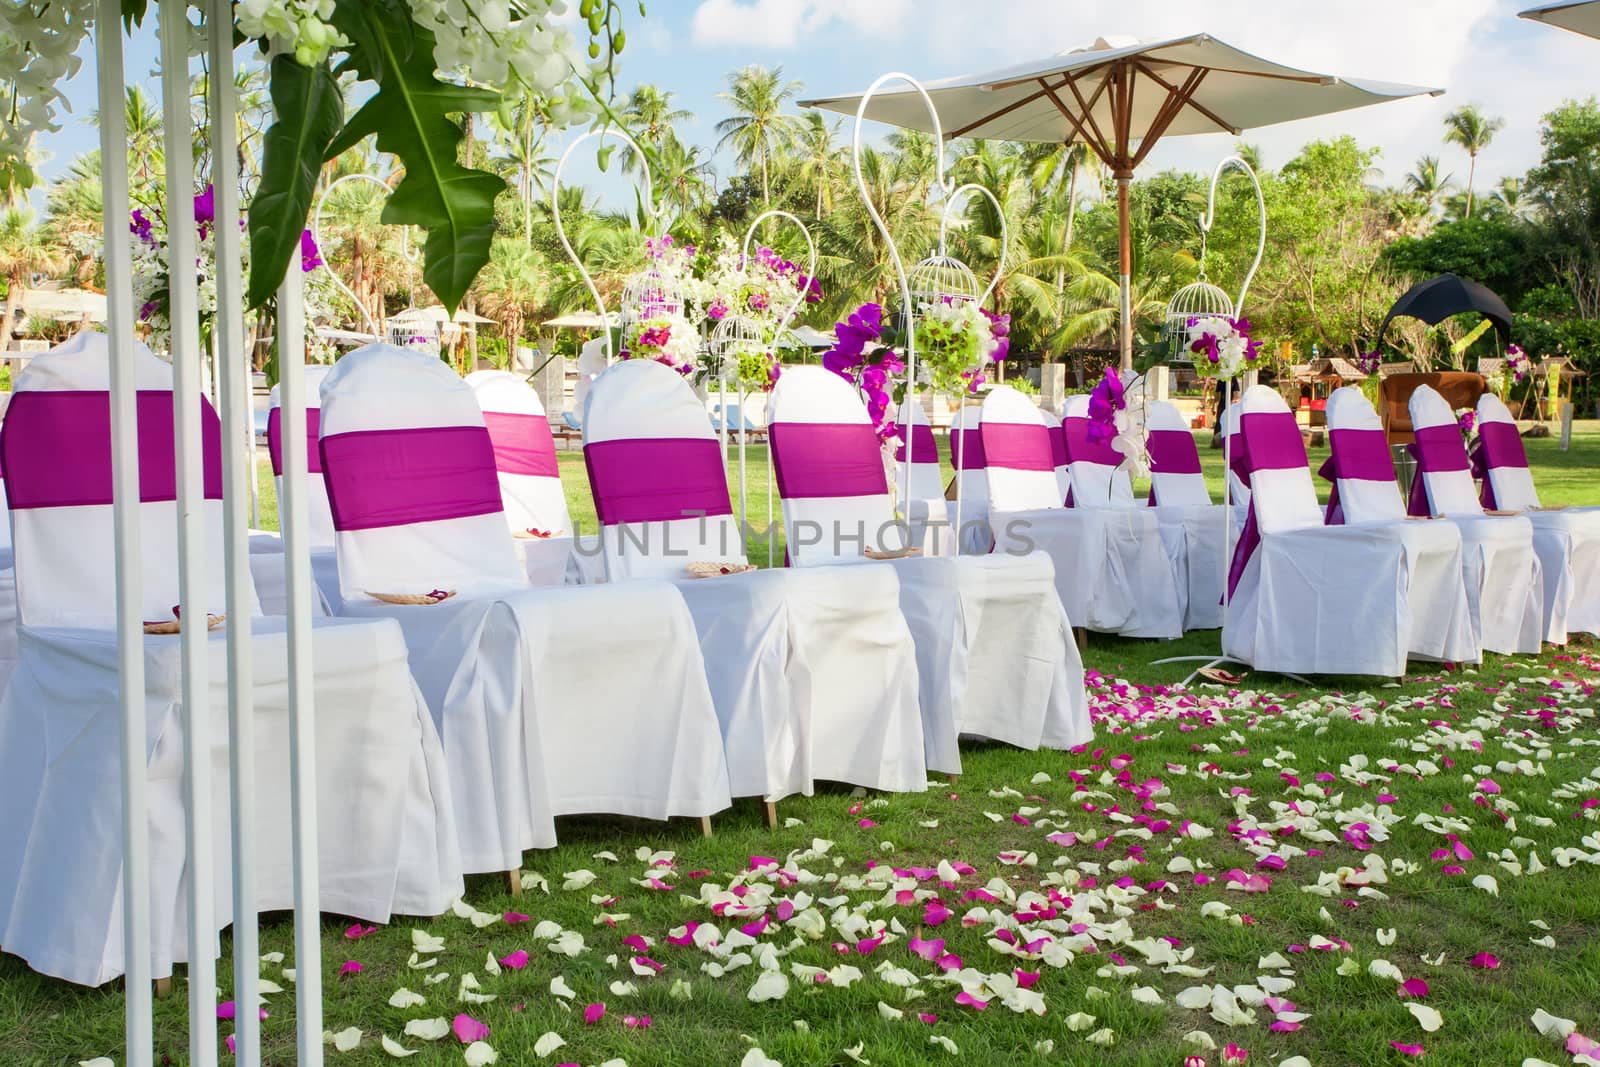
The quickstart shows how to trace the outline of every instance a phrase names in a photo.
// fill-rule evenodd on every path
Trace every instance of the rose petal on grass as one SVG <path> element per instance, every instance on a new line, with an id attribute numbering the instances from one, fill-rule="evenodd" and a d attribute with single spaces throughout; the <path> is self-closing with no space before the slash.
<path id="1" fill-rule="evenodd" d="M 593 1025 L 602 1019 L 606 1012 L 606 1005 L 602 1002 L 595 1002 L 587 1005 L 584 1011 L 584 1020 L 586 1025 Z"/>
<path id="2" fill-rule="evenodd" d="M 499 959 L 499 965 L 515 970 L 524 969 L 529 963 L 529 954 L 524 950 L 519 949 Z"/>
<path id="3" fill-rule="evenodd" d="M 459 1041 L 463 1044 L 468 1044 L 486 1039 L 490 1032 L 489 1027 L 484 1023 L 465 1013 L 456 1015 L 451 1025 L 452 1030 Z"/>
<path id="4" fill-rule="evenodd" d="M 1440 1029 L 1444 1022 L 1442 1014 L 1436 1009 L 1428 1005 L 1417 1003 L 1408 1003 L 1406 1006 L 1424 1032 L 1432 1033 Z"/>
<path id="5" fill-rule="evenodd" d="M 451 1025 L 449 1021 L 441 1017 L 428 1019 L 416 1019 L 408 1021 L 405 1025 L 403 1033 L 406 1036 L 428 1041 L 435 1041 L 443 1038 L 451 1032 Z"/>
<path id="6" fill-rule="evenodd" d="M 566 1041 L 556 1032 L 546 1032 L 537 1039 L 534 1045 L 534 1054 L 541 1058 L 546 1058 L 557 1049 L 566 1046 Z"/>
<path id="7" fill-rule="evenodd" d="M 1423 1057 L 1425 1050 L 1420 1044 L 1412 1044 L 1395 1041 L 1388 1042 L 1395 1050 L 1408 1057 Z"/>
<path id="8" fill-rule="evenodd" d="M 425 1003 L 425 997 L 406 988 L 402 987 L 394 992 L 388 999 L 388 1005 L 400 1009 L 408 1009 Z"/>
<path id="9" fill-rule="evenodd" d="M 484 1041 L 475 1041 L 464 1050 L 464 1061 L 467 1067 L 486 1067 L 497 1062 L 499 1053 Z"/>
<path id="10" fill-rule="evenodd" d="M 1487 952 L 1480 952 L 1472 957 L 1469 961 L 1469 966 L 1476 968 L 1493 970 L 1500 968 L 1500 960 L 1492 954 Z"/>
<path id="11" fill-rule="evenodd" d="M 381 1045 L 385 1053 L 394 1058 L 404 1058 L 416 1055 L 419 1050 L 407 1049 L 385 1033 L 381 1038 Z"/>

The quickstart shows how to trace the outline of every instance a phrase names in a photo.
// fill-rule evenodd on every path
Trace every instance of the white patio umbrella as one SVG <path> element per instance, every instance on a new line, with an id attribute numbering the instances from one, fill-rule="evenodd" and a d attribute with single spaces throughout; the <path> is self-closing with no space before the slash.
<path id="1" fill-rule="evenodd" d="M 1564 0 L 1564 2 L 1549 3 L 1521 12 L 1519 17 L 1546 23 L 1594 38 L 1600 38 L 1600 0 Z"/>
<path id="2" fill-rule="evenodd" d="M 1443 90 L 1312 73 L 1261 59 L 1204 33 L 1161 41 L 1139 42 L 1129 38 L 1099 39 L 1092 46 L 995 71 L 929 82 L 926 88 L 942 120 L 945 136 L 1047 143 L 1084 141 L 1112 172 L 1117 181 L 1120 229 L 1121 345 L 1123 367 L 1132 368 L 1132 332 L 1129 303 L 1131 254 L 1128 188 L 1134 171 L 1163 136 L 1226 132 L 1235 135 L 1255 128 Z M 920 94 L 909 90 L 873 95 L 866 118 L 932 133 L 931 121 Z M 856 114 L 862 94 L 803 101 L 803 105 Z"/>
<path id="3" fill-rule="evenodd" d="M 458 324 L 468 324 L 491 323 L 495 320 L 474 314 L 463 309 L 458 309 L 453 317 L 442 305 L 433 305 L 425 308 L 408 308 L 390 317 L 390 322 L 414 322 L 418 321 L 438 323 L 452 322 Z"/>
<path id="4" fill-rule="evenodd" d="M 604 319 L 597 312 L 586 310 L 564 313 L 556 318 L 543 321 L 542 326 L 557 329 L 599 329 L 603 327 L 614 327 L 617 322 L 617 315 L 613 312 L 607 314 Z"/>

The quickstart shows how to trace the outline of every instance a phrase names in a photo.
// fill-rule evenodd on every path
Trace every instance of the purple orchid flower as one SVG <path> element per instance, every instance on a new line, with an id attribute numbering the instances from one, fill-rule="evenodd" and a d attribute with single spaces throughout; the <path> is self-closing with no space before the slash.
<path id="1" fill-rule="evenodd" d="M 323 260 L 313 234 L 308 230 L 303 230 L 300 242 L 301 263 L 303 273 L 310 273 L 323 264 Z"/>
<path id="2" fill-rule="evenodd" d="M 152 246 L 156 243 L 153 234 L 153 223 L 141 210 L 136 209 L 131 212 L 130 219 L 130 232 L 141 240 L 144 244 Z"/>
<path id="3" fill-rule="evenodd" d="M 1116 436 L 1115 413 L 1126 408 L 1125 389 L 1119 375 L 1111 368 L 1107 366 L 1101 381 L 1091 392 L 1088 408 L 1088 419 L 1087 436 L 1091 442 L 1102 443 Z"/>
<path id="4" fill-rule="evenodd" d="M 202 240 L 209 234 L 210 228 L 215 220 L 215 195 L 213 186 L 208 184 L 204 192 L 194 197 L 193 203 L 194 217 L 199 229 L 199 235 Z"/>

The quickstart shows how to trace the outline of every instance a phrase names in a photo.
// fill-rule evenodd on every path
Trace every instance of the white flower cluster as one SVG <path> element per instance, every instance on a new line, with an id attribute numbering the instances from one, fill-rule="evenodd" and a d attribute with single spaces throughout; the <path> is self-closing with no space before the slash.
<path id="1" fill-rule="evenodd" d="M 0 171 L 11 170 L 26 177 L 24 184 L 31 183 L 30 157 L 38 133 L 58 131 L 57 110 L 72 110 L 63 90 L 65 81 L 76 74 L 81 64 L 76 53 L 91 27 L 95 6 L 91 0 L 54 0 L 48 4 L 8 0 L 0 5 L 0 87 L 6 90 L 0 116 Z"/>
<path id="2" fill-rule="evenodd" d="M 1186 337 L 1189 343 L 1190 359 L 1200 376 L 1228 380 L 1233 379 L 1254 365 L 1259 348 L 1241 328 L 1238 321 L 1221 316 L 1204 316 L 1188 320 Z"/>
<path id="3" fill-rule="evenodd" d="M 441 71 L 463 69 L 474 82 L 504 88 L 515 80 L 543 99 L 552 126 L 567 126 L 595 112 L 595 103 L 578 83 L 587 71 L 587 61 L 576 37 L 563 22 L 569 8 L 565 0 L 411 0 L 415 22 L 436 34 L 435 62 Z"/>
<path id="4" fill-rule="evenodd" d="M 330 25 L 336 0 L 236 0 L 235 19 L 239 30 L 247 37 L 266 40 L 273 49 L 293 52 L 297 61 L 304 66 L 313 66 L 325 60 L 334 47 L 348 42 Z"/>
<path id="5" fill-rule="evenodd" d="M 1126 406 L 1115 413 L 1116 434 L 1110 442 L 1111 447 L 1125 457 L 1121 466 L 1134 479 L 1147 478 L 1150 474 L 1151 460 L 1148 448 L 1147 417 L 1148 412 L 1147 379 L 1141 375 L 1125 382 L 1124 397 Z"/>

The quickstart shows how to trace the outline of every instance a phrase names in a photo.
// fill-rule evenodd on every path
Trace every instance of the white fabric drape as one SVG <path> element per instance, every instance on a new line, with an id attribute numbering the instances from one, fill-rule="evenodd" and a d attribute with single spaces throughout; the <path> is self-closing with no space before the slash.
<path id="1" fill-rule="evenodd" d="M 1532 525 L 1518 517 L 1490 517 L 1478 514 L 1460 513 L 1448 517 L 1462 536 L 1463 576 L 1475 632 L 1483 649 L 1507 654 L 1537 653 L 1541 647 L 1543 594 L 1540 562 L 1534 551 Z M 1344 523 L 1357 526 L 1406 523 L 1406 510 L 1391 468 L 1389 479 L 1363 478 L 1341 469 L 1336 484 Z M 1326 415 L 1336 462 L 1339 455 L 1341 430 L 1382 435 L 1382 425 L 1375 409 L 1358 387 L 1348 386 L 1334 391 L 1328 399 Z"/>
<path id="2" fill-rule="evenodd" d="M 729 805 L 728 778 L 698 642 L 684 601 L 670 584 L 654 582 L 627 587 L 530 587 L 505 518 L 498 512 L 335 533 L 345 614 L 396 619 L 405 632 L 410 662 L 442 738 L 459 818 L 463 864 L 470 873 L 518 867 L 524 849 L 554 845 L 553 815 L 584 811 L 652 817 L 709 815 Z M 323 387 L 322 438 L 351 432 L 457 426 L 483 428 L 483 417 L 471 389 L 435 358 L 385 345 L 371 345 L 345 356 Z M 457 594 L 435 605 L 400 605 L 381 602 L 369 594 L 423 594 L 436 589 Z"/>
<path id="3" fill-rule="evenodd" d="M 1162 539 L 1175 575 L 1185 630 L 1221 628 L 1223 620 L 1221 600 L 1228 567 L 1225 505 L 1211 503 L 1197 449 L 1189 436 L 1192 463 L 1186 462 L 1184 471 L 1151 471 L 1151 495 L 1160 526 Z M 1164 400 L 1149 403 L 1148 430 L 1190 435 L 1189 425 L 1175 406 Z M 1236 537 L 1240 530 L 1236 522 L 1232 531 Z"/>
<path id="4" fill-rule="evenodd" d="M 1396 677 L 1404 675 L 1408 654 L 1439 660 L 1476 663 L 1481 656 L 1474 640 L 1461 573 L 1459 532 L 1440 523 L 1368 527 L 1325 527 L 1303 447 L 1295 436 L 1293 444 L 1299 462 L 1264 468 L 1262 455 L 1252 455 L 1251 500 L 1261 539 L 1243 570 L 1230 604 L 1222 638 L 1225 655 L 1260 669 L 1305 674 L 1354 674 Z M 1292 415 L 1278 392 L 1258 385 L 1246 390 L 1241 407 L 1242 436 L 1248 443 L 1248 421 L 1256 415 L 1285 421 L 1297 436 Z"/>

